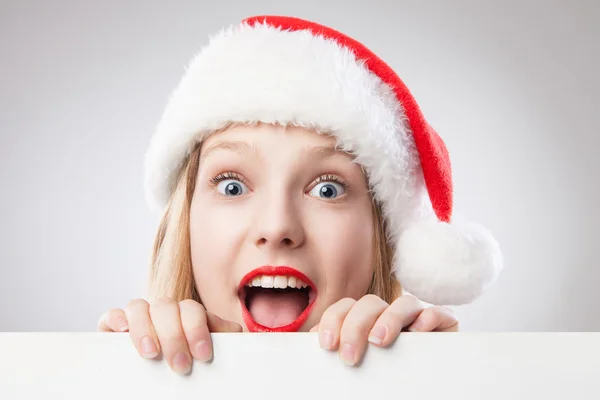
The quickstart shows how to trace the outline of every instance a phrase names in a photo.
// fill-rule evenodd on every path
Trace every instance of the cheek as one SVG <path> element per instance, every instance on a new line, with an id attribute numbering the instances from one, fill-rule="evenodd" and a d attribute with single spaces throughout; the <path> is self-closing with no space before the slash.
<path id="1" fill-rule="evenodd" d="M 370 211 L 360 211 L 327 213 L 320 218 L 310 221 L 313 226 L 309 228 L 314 234 L 314 242 L 318 249 L 321 266 L 327 287 L 327 292 L 336 297 L 358 297 L 365 294 L 371 282 L 374 259 L 373 255 L 374 241 L 372 217 Z"/>
<path id="2" fill-rule="evenodd" d="M 230 295 L 234 289 L 233 283 L 235 279 L 234 272 L 235 259 L 243 236 L 243 221 L 238 213 L 224 210 L 213 204 L 205 204 L 201 200 L 193 202 L 190 214 L 190 250 L 195 282 L 204 304 L 207 308 L 216 310 L 226 297 Z"/>
<path id="3" fill-rule="evenodd" d="M 221 264 L 226 260 L 228 255 L 233 254 L 232 250 L 238 247 L 240 240 L 244 237 L 247 214 L 241 207 L 229 207 L 216 205 L 202 199 L 193 201 L 190 212 L 190 227 L 191 249 L 192 254 L 195 259 L 194 265 L 203 270 L 207 268 L 215 270 L 215 263 Z"/>

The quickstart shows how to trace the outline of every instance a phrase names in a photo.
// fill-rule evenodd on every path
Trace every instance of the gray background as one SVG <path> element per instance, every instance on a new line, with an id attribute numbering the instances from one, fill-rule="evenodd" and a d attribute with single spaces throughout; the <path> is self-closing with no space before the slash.
<path id="1" fill-rule="evenodd" d="M 168 97 L 193 54 L 221 27 L 255 14 L 286 14 L 325 23 L 360 40 L 392 65 L 415 95 L 431 123 L 445 139 L 453 158 L 457 214 L 486 223 L 503 246 L 506 267 L 497 284 L 474 304 L 456 308 L 464 331 L 600 331 L 600 271 L 597 260 L 600 193 L 597 176 L 600 172 L 598 126 L 600 7 L 596 1 L 427 1 L 303 1 L 299 2 L 239 1 L 152 2 L 148 1 L 1 1 L 0 6 L 0 185 L 0 331 L 94 331 L 101 312 L 144 294 L 148 261 L 157 220 L 147 209 L 143 194 L 143 154 Z"/>

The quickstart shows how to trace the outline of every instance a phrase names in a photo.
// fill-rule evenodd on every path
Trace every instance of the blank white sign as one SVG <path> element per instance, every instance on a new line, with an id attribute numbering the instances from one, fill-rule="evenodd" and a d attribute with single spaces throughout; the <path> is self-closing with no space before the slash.
<path id="1" fill-rule="evenodd" d="M 359 367 L 346 367 L 334 352 L 319 349 L 317 335 L 312 333 L 256 334 L 213 333 L 215 360 L 207 364 L 196 361 L 190 375 L 180 376 L 171 371 L 165 360 L 145 360 L 138 355 L 126 333 L 0 333 L 0 399 L 219 399 L 224 398 L 245 399 L 433 399 L 600 399 L 600 333 L 403 333 L 391 348 L 381 349 L 371 346 Z"/>

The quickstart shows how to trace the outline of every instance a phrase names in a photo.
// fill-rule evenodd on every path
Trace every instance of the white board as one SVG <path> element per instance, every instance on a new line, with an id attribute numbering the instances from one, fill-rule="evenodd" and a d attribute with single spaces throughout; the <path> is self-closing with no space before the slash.
<path id="1" fill-rule="evenodd" d="M 213 334 L 215 356 L 211 364 L 195 362 L 190 376 L 180 376 L 171 371 L 164 360 L 146 360 L 139 357 L 126 333 L 0 333 L 0 399 L 170 399 L 332 399 L 512 399 L 600 399 L 600 333 L 403 333 L 391 348 L 382 349 L 370 347 L 361 365 L 357 367 L 346 367 L 335 353 L 319 349 L 317 334 L 305 333 L 263 334 Z"/>

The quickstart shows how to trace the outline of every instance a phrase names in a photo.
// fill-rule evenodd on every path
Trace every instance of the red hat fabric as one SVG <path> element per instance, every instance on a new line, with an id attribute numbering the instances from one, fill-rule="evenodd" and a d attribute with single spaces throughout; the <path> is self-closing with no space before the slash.
<path id="1" fill-rule="evenodd" d="M 232 122 L 252 123 L 259 122 L 301 126 L 334 136 L 342 149 L 353 154 L 366 171 L 375 199 L 381 203 L 389 240 L 395 250 L 393 272 L 406 291 L 431 304 L 457 305 L 471 302 L 480 296 L 497 278 L 502 268 L 502 257 L 498 244 L 489 231 L 479 224 L 453 221 L 453 193 L 450 157 L 443 140 L 425 119 L 413 95 L 391 67 L 361 43 L 329 27 L 294 17 L 255 16 L 221 31 L 193 58 L 180 82 L 171 95 L 146 155 L 146 198 L 152 208 L 160 212 L 164 210 L 183 161 L 194 144 Z"/>
<path id="2" fill-rule="evenodd" d="M 452 179 L 450 160 L 445 144 L 425 119 L 417 103 L 409 90 L 392 68 L 361 43 L 331 28 L 313 22 L 291 17 L 279 16 L 255 16 L 242 21 L 252 26 L 257 24 L 264 23 L 277 28 L 291 31 L 308 30 L 314 34 L 334 41 L 339 45 L 349 49 L 355 56 L 357 60 L 363 60 L 365 67 L 379 78 L 392 89 L 399 102 L 402 106 L 416 146 L 420 159 L 425 181 L 433 208 L 439 219 L 446 222 L 450 221 L 453 202 Z"/>

